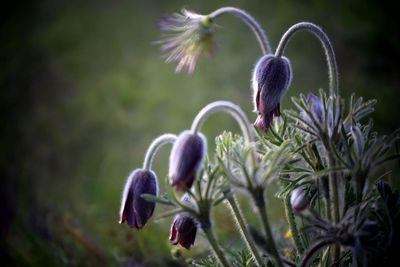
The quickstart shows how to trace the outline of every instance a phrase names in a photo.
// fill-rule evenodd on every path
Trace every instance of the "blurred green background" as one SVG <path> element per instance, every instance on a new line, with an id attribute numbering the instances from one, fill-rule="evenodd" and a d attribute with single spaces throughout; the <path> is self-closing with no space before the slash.
<path id="1" fill-rule="evenodd" d="M 171 219 L 150 222 L 144 230 L 136 231 L 117 223 L 122 188 L 129 172 L 141 165 L 146 148 L 154 137 L 166 132 L 178 133 L 189 127 L 194 116 L 202 107 L 211 101 L 225 99 L 239 104 L 253 121 L 250 81 L 251 71 L 260 54 L 256 39 L 245 25 L 233 16 L 220 17 L 217 39 L 220 44 L 219 52 L 212 58 L 202 58 L 193 75 L 175 74 L 173 64 L 164 64 L 158 47 L 151 43 L 160 37 L 157 25 L 159 19 L 184 7 L 202 13 L 208 13 L 221 6 L 232 5 L 248 10 L 264 27 L 272 46 L 276 47 L 282 34 L 291 25 L 300 21 L 310 21 L 319 24 L 329 35 L 336 51 L 339 68 L 342 94 L 346 96 L 353 93 L 378 100 L 377 109 L 373 116 L 377 130 L 382 133 L 389 133 L 399 126 L 399 32 L 396 9 L 390 2 L 375 1 L 221 1 L 46 1 L 19 1 L 2 5 L 0 31 L 0 108 L 1 112 L 0 165 L 2 180 L 0 190 L 1 260 L 2 266 L 174 266 L 167 238 Z M 293 63 L 294 78 L 282 108 L 291 108 L 290 96 L 327 87 L 327 70 L 321 46 L 310 33 L 300 33 L 290 42 L 286 54 Z M 205 124 L 204 131 L 211 147 L 216 135 L 225 129 L 234 131 L 238 130 L 233 120 L 223 115 L 215 115 Z M 235 228 L 225 221 L 222 225 L 217 224 L 218 234 L 225 237 L 227 244 L 240 244 Z M 156 159 L 154 169 L 162 179 L 167 171 L 168 149 L 163 149 Z M 280 214 L 280 202 L 274 201 L 270 211 L 276 228 L 284 230 L 284 220 Z M 199 236 L 193 255 L 207 253 L 207 243 Z M 223 217 L 229 213 L 222 209 L 218 214 Z M 162 210 L 158 206 L 156 215 Z"/>

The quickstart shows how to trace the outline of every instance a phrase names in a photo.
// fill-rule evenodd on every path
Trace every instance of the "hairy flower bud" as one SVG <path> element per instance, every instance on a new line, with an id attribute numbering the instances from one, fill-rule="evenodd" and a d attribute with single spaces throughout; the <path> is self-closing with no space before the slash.
<path id="1" fill-rule="evenodd" d="M 267 131 L 271 123 L 274 116 L 280 116 L 280 103 L 283 96 L 286 92 L 290 84 L 292 75 L 292 71 L 290 63 L 288 59 L 284 57 L 275 57 L 274 55 L 268 54 L 259 59 L 254 68 L 252 82 L 254 103 L 255 109 L 258 113 L 258 116 L 255 125 L 262 130 Z"/>
<path id="2" fill-rule="evenodd" d="M 185 187 L 190 188 L 201 166 L 205 156 L 206 146 L 206 140 L 204 136 L 200 133 L 194 134 L 189 131 L 183 131 L 178 137 L 172 148 L 170 156 L 169 172 L 169 176 L 172 181 L 172 186 L 174 186 L 177 191 L 182 191 Z"/>
<path id="3" fill-rule="evenodd" d="M 150 194 L 156 196 L 158 195 L 158 185 L 157 178 L 154 172 L 149 170 L 139 169 L 135 169 L 129 176 L 126 183 L 124 188 L 121 206 L 120 215 L 120 222 L 121 224 L 127 221 L 128 225 L 133 228 L 141 229 L 152 215 L 154 211 L 155 206 L 155 202 L 148 202 L 140 196 L 143 194 Z"/>
<path id="4" fill-rule="evenodd" d="M 194 243 L 196 237 L 197 229 L 197 224 L 195 220 L 190 215 L 185 213 L 181 213 L 176 216 L 172 225 L 171 228 L 169 240 L 171 241 L 173 245 L 177 245 L 179 243 L 183 248 L 189 249 Z"/>
<path id="5" fill-rule="evenodd" d="M 298 187 L 299 188 L 294 189 L 291 194 L 290 201 L 293 211 L 296 214 L 300 213 L 305 209 L 308 207 L 309 202 L 307 198 L 306 193 L 302 188 Z"/>

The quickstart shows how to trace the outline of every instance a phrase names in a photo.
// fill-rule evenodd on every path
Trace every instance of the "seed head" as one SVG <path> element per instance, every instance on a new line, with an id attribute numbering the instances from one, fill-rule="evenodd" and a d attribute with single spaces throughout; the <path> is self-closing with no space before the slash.
<path id="1" fill-rule="evenodd" d="M 173 16 L 165 18 L 160 22 L 160 29 L 165 33 L 157 43 L 161 45 L 161 50 L 165 53 L 166 59 L 166 63 L 177 62 L 176 72 L 180 72 L 182 70 L 186 70 L 189 74 L 193 72 L 196 64 L 199 58 L 202 54 L 212 55 L 216 47 L 213 36 L 215 31 L 215 25 L 211 19 L 207 16 L 194 13 L 185 9 L 184 9 L 179 13 L 172 14 Z"/>

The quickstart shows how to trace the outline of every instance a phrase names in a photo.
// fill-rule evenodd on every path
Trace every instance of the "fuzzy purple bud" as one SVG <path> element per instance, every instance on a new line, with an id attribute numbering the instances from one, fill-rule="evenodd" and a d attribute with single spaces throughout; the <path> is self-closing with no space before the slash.
<path id="1" fill-rule="evenodd" d="M 292 71 L 290 63 L 288 59 L 284 57 L 276 57 L 270 54 L 261 57 L 254 68 L 252 82 L 255 111 L 259 112 L 255 124 L 257 127 L 265 131 L 269 129 L 271 123 L 274 116 L 280 116 L 280 103 L 290 84 L 292 76 Z"/>
<path id="2" fill-rule="evenodd" d="M 290 202 L 294 213 L 297 214 L 301 213 L 302 211 L 308 207 L 309 203 L 308 198 L 307 200 L 306 192 L 301 188 L 297 188 L 292 191 L 290 199 Z"/>
<path id="3" fill-rule="evenodd" d="M 157 178 L 154 172 L 149 170 L 139 169 L 135 169 L 129 176 L 126 183 L 124 188 L 121 206 L 120 215 L 120 223 L 122 224 L 126 221 L 131 228 L 135 228 L 139 229 L 143 228 L 148 220 L 152 215 L 154 211 L 155 207 L 155 203 L 147 201 L 140 196 L 143 194 L 150 194 L 156 196 L 158 195 L 158 185 Z"/>
<path id="4" fill-rule="evenodd" d="M 205 156 L 206 146 L 206 140 L 204 136 L 200 133 L 194 134 L 189 131 L 183 131 L 178 137 L 172 148 L 170 156 L 169 172 L 169 176 L 172 181 L 172 186 L 174 186 L 177 191 L 183 191 L 184 187 L 190 188 L 201 166 Z"/>
<path id="5" fill-rule="evenodd" d="M 197 229 L 197 224 L 195 220 L 189 215 L 185 213 L 181 213 L 176 216 L 172 225 L 171 228 L 169 240 L 171 241 L 173 245 L 177 245 L 179 243 L 183 248 L 189 249 L 194 243 L 196 237 Z"/>

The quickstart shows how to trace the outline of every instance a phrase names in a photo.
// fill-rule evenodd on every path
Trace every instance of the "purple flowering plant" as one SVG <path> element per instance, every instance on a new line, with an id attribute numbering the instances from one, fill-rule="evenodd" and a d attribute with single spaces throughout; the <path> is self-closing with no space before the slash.
<path id="1" fill-rule="evenodd" d="M 216 20 L 222 15 L 231 14 L 245 22 L 255 34 L 260 45 L 262 54 L 256 62 L 252 75 L 253 103 L 257 117 L 253 125 L 239 106 L 227 101 L 216 101 L 206 105 L 194 119 L 190 129 L 183 131 L 178 135 L 164 134 L 154 140 L 146 153 L 143 168 L 134 170 L 129 177 L 125 186 L 121 206 L 121 223 L 126 221 L 130 227 L 141 229 L 150 220 L 156 205 L 163 205 L 168 209 L 160 218 L 173 217 L 169 238 L 172 245 L 179 245 L 186 249 L 196 246 L 196 236 L 202 233 L 208 241 L 211 249 L 211 256 L 194 260 L 191 265 L 198 266 L 362 266 L 393 263 L 397 259 L 394 250 L 400 246 L 400 194 L 383 181 L 387 173 L 382 173 L 382 167 L 400 156 L 392 147 L 399 138 L 399 129 L 386 137 L 373 131 L 373 120 L 365 122 L 374 110 L 375 100 L 365 101 L 352 95 L 349 100 L 342 98 L 339 91 L 338 69 L 332 44 L 326 33 L 317 25 L 307 22 L 300 22 L 289 28 L 283 35 L 274 54 L 264 30 L 250 14 L 235 7 L 223 7 L 207 15 L 202 15 L 185 10 L 161 21 L 162 38 L 159 43 L 168 63 L 177 62 L 176 71 L 193 72 L 200 57 L 204 54 L 212 54 L 215 50 L 214 36 L 217 32 Z M 329 90 L 291 98 L 295 109 L 282 110 L 281 101 L 289 91 L 293 75 L 290 60 L 284 56 L 285 49 L 296 32 L 309 31 L 319 40 L 325 53 L 329 74 Z M 220 204 L 229 209 L 243 244 L 243 250 L 233 251 L 219 241 L 215 233 L 215 218 L 211 215 L 214 208 Z M 233 117 L 241 128 L 241 134 L 225 132 L 215 138 L 215 157 L 209 157 L 207 139 L 201 132 L 202 126 L 213 113 L 222 112 Z M 266 200 L 267 190 L 273 182 L 279 189 L 274 195 L 282 201 L 288 226 L 288 240 L 284 241 L 281 235 L 273 234 L 268 214 L 270 208 Z M 160 195 L 157 176 L 150 168 L 159 147 L 173 142 L 164 193 Z M 254 208 L 260 222 L 260 229 L 249 224 L 241 209 L 237 196 L 244 194 Z"/>

